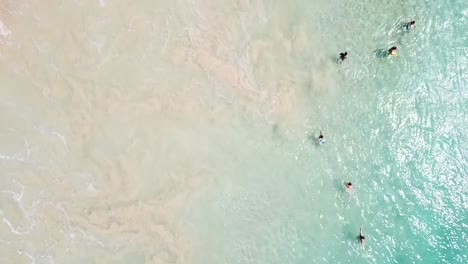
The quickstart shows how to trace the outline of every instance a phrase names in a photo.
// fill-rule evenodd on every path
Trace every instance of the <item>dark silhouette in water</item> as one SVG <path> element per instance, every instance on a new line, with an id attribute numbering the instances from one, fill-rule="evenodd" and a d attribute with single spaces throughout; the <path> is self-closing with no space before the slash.
<path id="1" fill-rule="evenodd" d="M 398 50 L 396 46 L 391 47 L 388 51 L 388 55 L 392 56 L 396 56 L 398 52 Z"/>
<path id="2" fill-rule="evenodd" d="M 319 143 L 324 140 L 324 136 L 322 132 L 323 131 L 320 131 L 320 135 L 319 136 L 314 143 Z"/>
<path id="3" fill-rule="evenodd" d="M 339 54 L 340 58 L 339 56 L 339 62 L 341 59 L 341 62 L 345 61 L 347 58 L 348 53 L 346 52 L 342 53 Z"/>
<path id="4" fill-rule="evenodd" d="M 360 233 L 358 237 L 361 245 L 361 249 L 362 248 L 364 247 L 364 243 L 365 237 L 363 234 L 362 230 L 362 226 L 361 224 Z"/>
<path id="5" fill-rule="evenodd" d="M 408 31 L 415 28 L 415 21 L 413 18 L 410 22 L 406 23 L 405 28 L 406 26 L 406 30 L 408 30 Z"/>

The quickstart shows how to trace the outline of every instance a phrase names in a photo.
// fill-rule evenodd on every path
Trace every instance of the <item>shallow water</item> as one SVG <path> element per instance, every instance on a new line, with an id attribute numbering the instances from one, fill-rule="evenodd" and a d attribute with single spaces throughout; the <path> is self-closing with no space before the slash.
<path id="1" fill-rule="evenodd" d="M 468 261 L 467 231 L 467 100 L 468 4 L 464 1 L 335 1 L 269 1 L 251 0 L 229 1 L 98 1 L 85 1 L 2 1 L 1 15 L 0 128 L 0 262 L 5 263 L 464 263 Z M 395 58 L 379 58 L 378 51 L 397 45 L 400 53 Z M 418 21 L 415 31 L 401 32 L 401 25 L 413 16 Z M 362 251 L 356 238 L 361 223 L 367 239 Z M 336 65 L 337 53 L 348 50 L 349 61 Z M 322 146 L 312 145 L 321 129 L 328 142 Z M 356 189 L 351 194 L 344 191 L 343 181 L 352 181 Z"/>

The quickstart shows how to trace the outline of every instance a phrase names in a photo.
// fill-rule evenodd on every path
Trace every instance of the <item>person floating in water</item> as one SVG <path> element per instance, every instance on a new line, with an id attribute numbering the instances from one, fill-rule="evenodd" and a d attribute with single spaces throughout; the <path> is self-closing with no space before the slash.
<path id="1" fill-rule="evenodd" d="M 361 225 L 360 229 L 359 240 L 362 248 L 363 246 L 364 248 L 364 244 L 365 236 L 363 234 L 362 229 L 362 225 Z"/>
<path id="2" fill-rule="evenodd" d="M 339 58 L 341 61 L 342 62 L 346 60 L 347 58 L 348 53 L 346 52 L 338 54 L 340 55 L 340 58 Z"/>
<path id="3" fill-rule="evenodd" d="M 406 24 L 406 28 L 408 31 L 415 28 L 415 21 L 413 18 L 411 21 Z"/>
<path id="4" fill-rule="evenodd" d="M 346 190 L 352 190 L 353 188 L 353 186 L 351 182 L 346 182 L 345 185 Z"/>
<path id="5" fill-rule="evenodd" d="M 324 141 L 324 137 L 322 131 L 320 131 L 320 134 L 318 138 L 315 142 L 316 143 L 323 143 Z"/>
<path id="6" fill-rule="evenodd" d="M 396 46 L 391 47 L 388 51 L 388 54 L 391 56 L 396 56 L 398 52 L 398 50 Z"/>

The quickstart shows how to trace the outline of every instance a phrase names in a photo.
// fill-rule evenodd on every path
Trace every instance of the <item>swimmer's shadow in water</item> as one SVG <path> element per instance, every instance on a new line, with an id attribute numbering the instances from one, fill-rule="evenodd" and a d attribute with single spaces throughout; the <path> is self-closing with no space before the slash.
<path id="1" fill-rule="evenodd" d="M 348 225 L 345 225 L 343 234 L 346 240 L 349 241 L 357 241 L 359 244 L 360 240 L 359 233 L 351 232 L 350 229 L 351 225 L 350 224 L 346 224 Z"/>
<path id="2" fill-rule="evenodd" d="M 405 34 L 411 32 L 411 28 L 412 29 L 409 22 L 401 22 L 400 24 L 399 22 L 397 29 L 398 29 L 397 32 L 403 34 Z"/>
<path id="3" fill-rule="evenodd" d="M 354 233 L 349 230 L 349 226 L 351 225 L 348 224 L 344 226 L 343 234 L 346 240 L 350 241 L 354 240 L 358 238 L 355 233 Z"/>
<path id="4" fill-rule="evenodd" d="M 400 37 L 404 35 L 409 32 L 411 31 L 407 28 L 408 22 L 402 22 L 400 23 L 396 23 L 395 28 L 394 26 L 393 34 L 391 34 L 395 37 Z"/>
<path id="5" fill-rule="evenodd" d="M 307 140 L 310 141 L 314 142 L 318 137 L 318 135 L 312 134 L 308 134 L 307 136 Z"/>
<path id="6" fill-rule="evenodd" d="M 308 134 L 306 139 L 307 139 L 308 143 L 309 142 L 313 145 L 317 147 L 319 147 L 322 145 L 318 142 L 317 142 L 319 135 L 312 134 Z"/>
<path id="7" fill-rule="evenodd" d="M 389 54 L 388 51 L 389 50 L 383 49 L 377 49 L 374 51 L 374 55 L 375 53 L 376 58 L 381 59 L 387 58 Z"/>
<path id="8" fill-rule="evenodd" d="M 345 182 L 337 179 L 334 179 L 333 182 L 334 186 L 336 190 L 344 193 L 346 192 L 345 186 Z"/>
<path id="9" fill-rule="evenodd" d="M 341 64 L 345 61 L 342 60 L 338 57 L 334 56 L 330 56 L 329 59 L 330 62 L 337 64 Z"/>
<path id="10" fill-rule="evenodd" d="M 346 239 L 351 241 L 355 241 L 360 242 L 359 235 L 358 233 L 357 235 L 354 233 L 349 231 L 345 231 L 345 235 L 344 233 Z"/>
<path id="11" fill-rule="evenodd" d="M 342 60 L 339 58 L 336 59 L 335 57 L 335 63 L 340 65 L 345 63 L 349 61 L 346 59 L 347 60 Z"/>

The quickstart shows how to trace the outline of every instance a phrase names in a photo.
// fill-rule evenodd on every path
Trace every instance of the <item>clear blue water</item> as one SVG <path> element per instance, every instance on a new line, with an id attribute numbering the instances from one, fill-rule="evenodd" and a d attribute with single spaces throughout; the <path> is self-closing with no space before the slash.
<path id="1" fill-rule="evenodd" d="M 261 123 L 249 116 L 238 118 L 253 128 L 245 132 L 233 125 L 225 138 L 239 138 L 245 151 L 226 147 L 223 151 L 232 155 L 232 160 L 205 194 L 201 195 L 199 201 L 204 209 L 187 212 L 192 218 L 197 229 L 199 251 L 194 258 L 201 263 L 468 263 L 468 167 L 467 163 L 468 101 L 467 83 L 468 27 L 468 2 L 462 0 L 446 1 L 338 1 L 295 1 L 290 10 L 292 19 L 284 25 L 283 34 L 294 34 L 295 25 L 306 25 L 312 36 L 311 48 L 301 56 L 284 58 L 278 53 L 278 60 L 290 65 L 290 70 L 312 68 L 319 78 L 327 78 L 327 91 L 313 88 L 322 84 L 302 80 L 299 73 L 294 88 L 298 90 L 301 120 L 283 123 L 269 119 Z M 399 48 L 399 55 L 393 58 L 380 58 L 375 54 L 394 45 Z M 324 132 L 328 143 L 321 147 L 312 146 L 312 141 L 321 128 Z M 412 17 L 416 18 L 416 29 L 409 33 L 400 31 L 401 25 Z M 340 51 L 349 51 L 349 61 L 340 65 L 332 62 Z M 272 23 L 255 29 L 254 37 L 265 39 Z M 367 243 L 362 251 L 356 238 L 362 223 Z M 343 181 L 352 181 L 356 190 L 351 194 L 344 191 Z"/>

